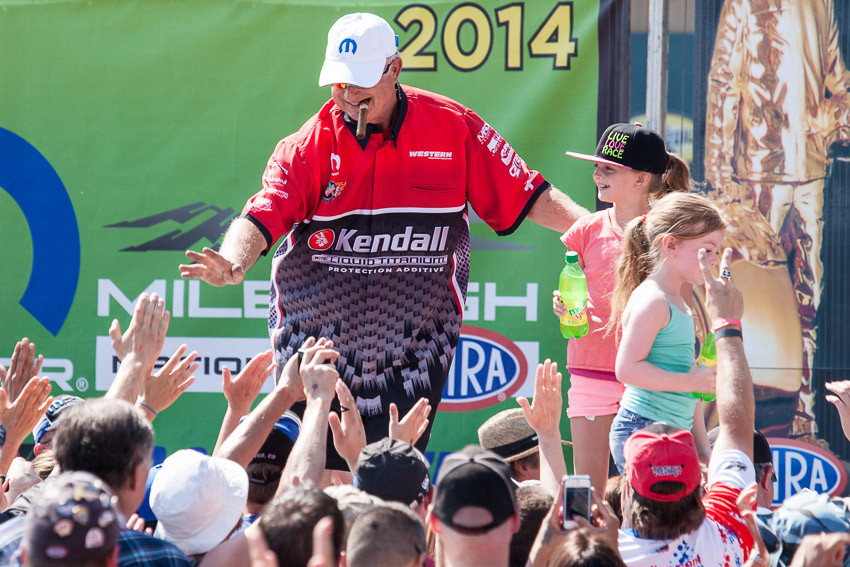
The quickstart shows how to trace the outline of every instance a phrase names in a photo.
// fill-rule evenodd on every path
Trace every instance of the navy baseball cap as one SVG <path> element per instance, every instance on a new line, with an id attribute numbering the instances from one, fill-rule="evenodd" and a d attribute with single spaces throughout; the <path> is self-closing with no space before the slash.
<path id="1" fill-rule="evenodd" d="M 56 428 L 60 419 L 62 412 L 69 407 L 76 405 L 85 401 L 84 399 L 73 395 L 58 395 L 53 401 L 32 432 L 35 443 L 39 443 L 44 435 L 46 433 Z"/>
<path id="2" fill-rule="evenodd" d="M 669 158 L 664 139 L 656 132 L 637 123 L 633 124 L 619 123 L 608 127 L 598 142 L 594 155 L 590 155 L 566 151 L 567 155 L 584 160 L 624 167 L 635 170 L 655 174 L 662 174 L 666 171 Z"/>

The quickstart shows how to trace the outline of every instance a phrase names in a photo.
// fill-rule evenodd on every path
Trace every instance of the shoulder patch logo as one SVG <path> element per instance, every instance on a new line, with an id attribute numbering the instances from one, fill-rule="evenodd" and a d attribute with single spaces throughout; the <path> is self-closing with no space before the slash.
<path id="1" fill-rule="evenodd" d="M 322 199 L 323 202 L 329 202 L 333 200 L 341 194 L 346 185 L 346 182 L 342 182 L 338 183 L 331 181 L 323 192 Z"/>

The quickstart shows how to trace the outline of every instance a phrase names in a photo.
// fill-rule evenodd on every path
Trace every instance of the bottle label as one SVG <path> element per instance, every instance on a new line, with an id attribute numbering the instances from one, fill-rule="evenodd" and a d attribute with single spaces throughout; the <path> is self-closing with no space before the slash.
<path id="1" fill-rule="evenodd" d="M 568 310 L 566 314 L 560 318 L 560 323 L 569 326 L 579 326 L 587 324 L 586 302 L 582 301 L 583 302 L 564 302 Z"/>

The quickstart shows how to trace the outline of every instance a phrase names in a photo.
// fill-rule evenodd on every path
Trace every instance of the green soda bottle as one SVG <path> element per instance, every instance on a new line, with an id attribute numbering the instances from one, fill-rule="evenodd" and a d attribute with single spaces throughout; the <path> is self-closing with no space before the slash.
<path id="1" fill-rule="evenodd" d="M 702 347 L 697 363 L 702 368 L 707 368 L 716 366 L 717 362 L 716 347 L 714 333 L 708 332 Z M 693 397 L 701 399 L 707 402 L 713 401 L 717 398 L 715 394 L 703 393 L 693 393 Z"/>
<path id="2" fill-rule="evenodd" d="M 580 338 L 588 333 L 588 325 L 586 309 L 587 299 L 587 286 L 586 277 L 578 263 L 578 254 L 573 251 L 567 251 L 565 259 L 567 263 L 560 274 L 558 288 L 561 295 L 561 300 L 567 308 L 567 314 L 560 318 L 560 326 L 561 334 L 566 338 Z"/>

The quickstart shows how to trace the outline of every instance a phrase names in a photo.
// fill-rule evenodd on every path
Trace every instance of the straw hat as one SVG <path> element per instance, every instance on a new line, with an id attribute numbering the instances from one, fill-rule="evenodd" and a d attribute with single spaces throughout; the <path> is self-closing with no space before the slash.
<path id="1" fill-rule="evenodd" d="M 479 446 L 494 452 L 509 462 L 523 458 L 539 451 L 538 438 L 536 433 L 526 420 L 522 407 L 499 412 L 488 419 L 478 430 Z M 571 446 L 570 442 L 561 440 L 563 444 Z"/>

